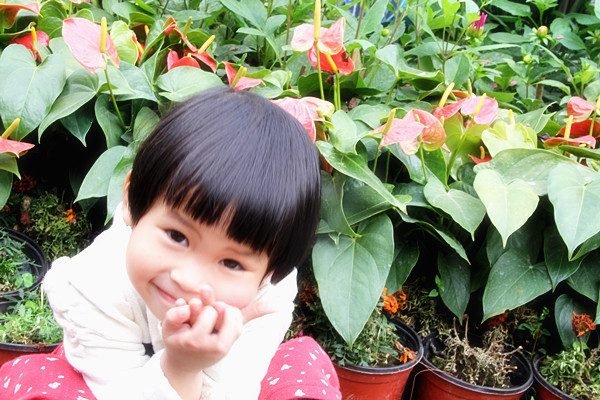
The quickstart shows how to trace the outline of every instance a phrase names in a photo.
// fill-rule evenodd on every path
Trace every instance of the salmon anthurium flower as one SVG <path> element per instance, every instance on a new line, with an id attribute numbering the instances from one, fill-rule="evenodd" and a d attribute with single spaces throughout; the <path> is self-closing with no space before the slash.
<path id="1" fill-rule="evenodd" d="M 574 96 L 569 101 L 567 105 L 567 114 L 574 117 L 573 122 L 581 122 L 587 120 L 590 116 L 592 112 L 596 109 L 596 105 L 580 97 Z"/>
<path id="2" fill-rule="evenodd" d="M 337 21 L 329 28 L 320 27 L 318 35 L 319 39 L 318 43 L 321 68 L 326 71 L 334 72 L 327 57 L 330 56 L 339 72 L 345 75 L 349 75 L 354 69 L 354 65 L 351 59 L 346 56 L 346 51 L 343 45 L 343 38 L 345 26 L 345 19 L 342 18 Z M 315 41 L 315 26 L 311 24 L 302 24 L 295 28 L 293 36 L 290 45 L 293 50 L 302 52 L 309 51 L 309 59 L 313 67 L 317 68 L 317 61 Z"/>
<path id="3" fill-rule="evenodd" d="M 498 105 L 497 101 L 484 95 L 485 96 L 478 96 L 465 98 L 451 104 L 438 108 L 434 111 L 434 115 L 440 120 L 442 116 L 446 121 L 448 119 L 460 111 L 463 116 L 472 116 L 474 124 L 482 125 L 486 124 L 491 125 L 497 117 L 498 111 Z"/>
<path id="4" fill-rule="evenodd" d="M 34 56 L 39 61 L 41 61 L 41 57 L 37 51 L 33 46 L 33 35 L 30 31 L 30 33 L 12 40 L 8 44 L 20 44 L 26 47 L 31 50 Z M 35 34 L 36 38 L 36 43 L 43 45 L 44 47 L 48 47 L 49 43 L 49 37 L 45 32 L 41 31 L 37 31 Z"/>
<path id="5" fill-rule="evenodd" d="M 411 109 L 404 118 L 418 122 L 424 125 L 424 129 L 421 133 L 421 139 L 424 149 L 428 151 L 433 151 L 438 149 L 445 143 L 446 137 L 445 131 L 440 121 L 430 113 L 426 111 L 418 109 Z"/>
<path id="6" fill-rule="evenodd" d="M 316 141 L 316 128 L 314 122 L 314 115 L 303 100 L 294 98 L 287 97 L 271 101 L 273 102 L 296 118 L 306 130 L 313 143 Z"/>
<path id="7" fill-rule="evenodd" d="M 425 125 L 414 120 L 414 115 L 407 114 L 404 118 L 400 119 L 394 118 L 391 123 L 387 132 L 385 132 L 380 143 L 380 147 L 389 145 L 399 143 L 404 153 L 408 155 L 412 155 L 416 153 L 418 149 L 418 136 L 422 133 L 425 128 Z M 373 135 L 383 132 L 386 128 L 387 123 L 371 131 L 370 134 Z"/>
<path id="8" fill-rule="evenodd" d="M 243 76 L 239 77 L 235 83 L 234 90 L 244 90 L 265 83 L 260 79 L 250 78 Z M 226 69 L 226 73 L 228 80 L 230 86 L 232 86 L 238 72 L 233 68 L 229 62 L 224 62 Z"/>
<path id="9" fill-rule="evenodd" d="M 108 33 L 106 33 L 106 37 L 105 52 L 100 52 L 101 32 L 101 27 L 93 22 L 83 18 L 76 17 L 67 19 L 63 21 L 62 35 L 64 40 L 69 47 L 75 59 L 93 75 L 96 69 L 106 69 L 106 62 L 104 55 L 106 54 L 114 65 L 118 67 L 120 62 L 116 49 Z"/>
<path id="10" fill-rule="evenodd" d="M 0 19 L 1 17 L 4 28 L 8 28 L 12 27 L 15 21 L 17 13 L 22 10 L 26 10 L 34 13 L 39 15 L 40 11 L 40 5 L 37 3 L 29 3 L 24 5 L 16 4 L 8 4 L 0 3 Z"/>
<path id="11" fill-rule="evenodd" d="M 596 139 L 592 136 L 587 135 L 585 136 L 581 136 L 577 138 L 570 138 L 560 137 L 556 136 L 546 140 L 544 143 L 544 147 L 549 148 L 553 148 L 558 146 L 563 143 L 570 144 L 575 146 L 586 145 L 590 146 L 591 148 L 595 148 L 596 144 Z"/>
<path id="12" fill-rule="evenodd" d="M 11 153 L 18 157 L 22 153 L 34 147 L 34 145 L 29 143 L 25 143 L 7 139 L 10 135 L 16 128 L 20 122 L 20 118 L 16 118 L 11 124 L 3 133 L 0 137 L 0 153 Z"/>

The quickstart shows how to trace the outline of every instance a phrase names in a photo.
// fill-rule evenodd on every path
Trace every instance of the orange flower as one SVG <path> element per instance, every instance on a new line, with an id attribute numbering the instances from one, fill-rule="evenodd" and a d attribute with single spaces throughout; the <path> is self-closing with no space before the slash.
<path id="1" fill-rule="evenodd" d="M 23 193 L 28 191 L 32 189 L 36 186 L 37 182 L 35 179 L 27 175 L 23 175 L 21 179 L 19 180 L 15 180 L 13 184 L 13 189 L 18 192 Z"/>
<path id="2" fill-rule="evenodd" d="M 499 326 L 503 323 L 504 323 L 508 315 L 509 314 L 505 312 L 505 313 L 492 317 L 488 320 L 487 324 L 490 329 L 495 328 Z"/>
<path id="3" fill-rule="evenodd" d="M 403 346 L 400 342 L 396 342 L 396 347 L 398 351 L 398 355 L 399 361 L 403 364 L 416 359 L 416 353 L 408 348 L 408 347 Z"/>
<path id="4" fill-rule="evenodd" d="M 75 212 L 71 209 L 68 209 L 66 213 L 66 218 L 65 216 L 66 221 L 70 224 L 72 224 L 76 223 L 76 216 Z"/>
<path id="5" fill-rule="evenodd" d="M 406 294 L 401 290 L 391 295 L 387 295 L 387 288 L 384 288 L 383 294 L 384 300 L 383 309 L 388 312 L 394 314 L 401 308 L 406 304 Z"/>
<path id="6" fill-rule="evenodd" d="M 574 316 L 572 320 L 572 329 L 578 338 L 583 335 L 587 332 L 591 330 L 595 330 L 596 328 L 592 320 L 589 315 L 585 314 L 578 315 L 573 311 Z"/>

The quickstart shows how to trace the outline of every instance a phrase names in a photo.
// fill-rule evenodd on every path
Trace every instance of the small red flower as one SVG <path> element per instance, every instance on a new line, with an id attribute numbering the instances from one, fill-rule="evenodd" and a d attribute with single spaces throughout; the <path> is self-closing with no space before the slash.
<path id="1" fill-rule="evenodd" d="M 19 37 L 10 41 L 9 44 L 20 44 L 28 48 L 33 54 L 35 58 L 39 61 L 41 61 L 41 56 L 33 49 L 33 45 L 32 32 Z M 43 45 L 44 47 L 48 47 L 49 43 L 49 37 L 45 32 L 41 31 L 36 31 L 36 43 Z"/>
<path id="2" fill-rule="evenodd" d="M 173 50 L 168 52 L 167 61 L 167 68 L 169 72 L 171 69 L 183 66 L 187 66 L 194 67 L 200 69 L 199 63 L 193 58 L 186 56 L 179 58 L 177 52 Z"/>
<path id="3" fill-rule="evenodd" d="M 201 62 L 209 67 L 213 72 L 217 72 L 217 68 L 216 61 L 205 51 L 199 54 L 199 49 L 191 43 L 185 34 L 181 31 L 177 25 L 177 23 L 173 17 L 169 17 L 164 25 L 164 35 L 169 36 L 172 32 L 176 33 L 190 50 L 190 52 L 183 51 L 185 55 L 189 54 L 193 57 L 197 58 Z"/>
<path id="4" fill-rule="evenodd" d="M 577 337 L 580 337 L 590 330 L 595 330 L 596 327 L 591 319 L 589 315 L 585 314 L 578 315 L 573 311 L 572 325 L 572 329 L 574 333 Z"/>

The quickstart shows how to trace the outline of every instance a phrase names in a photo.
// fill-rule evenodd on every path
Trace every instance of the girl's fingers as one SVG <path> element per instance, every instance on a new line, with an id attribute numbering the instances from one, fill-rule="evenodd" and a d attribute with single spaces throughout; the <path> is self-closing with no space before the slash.
<path id="1" fill-rule="evenodd" d="M 163 323 L 163 332 L 165 336 L 170 334 L 177 330 L 185 323 L 189 320 L 190 316 L 190 308 L 187 304 L 182 306 L 176 306 L 168 310 L 165 316 Z"/>

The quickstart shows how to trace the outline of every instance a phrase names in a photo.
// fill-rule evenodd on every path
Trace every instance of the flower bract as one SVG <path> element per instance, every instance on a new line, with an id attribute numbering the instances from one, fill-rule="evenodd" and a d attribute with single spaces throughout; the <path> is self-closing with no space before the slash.
<path id="1" fill-rule="evenodd" d="M 596 106 L 592 103 L 580 97 L 574 96 L 569 101 L 567 105 L 567 114 L 574 117 L 573 122 L 581 122 L 589 118 L 592 112 L 595 110 Z"/>
<path id="2" fill-rule="evenodd" d="M 264 82 L 260 79 L 246 77 L 242 76 L 237 81 L 234 88 L 236 90 L 242 90 L 251 88 L 260 84 L 264 84 Z M 237 72 L 229 62 L 224 62 L 226 69 L 226 73 L 228 80 L 230 86 L 231 86 L 236 76 Z"/>
<path id="3" fill-rule="evenodd" d="M 24 5 L 18 4 L 10 4 L 0 3 L 0 19 L 1 17 L 4 28 L 8 28 L 12 27 L 15 21 L 17 15 L 20 10 L 26 10 L 38 14 L 40 13 L 40 4 L 36 3 L 29 3 Z"/>
<path id="4" fill-rule="evenodd" d="M 17 38 L 10 41 L 9 44 L 20 44 L 30 49 L 38 61 L 42 61 L 40 55 L 34 50 L 33 45 L 32 32 Z M 48 48 L 49 42 L 49 37 L 45 32 L 41 31 L 36 31 L 36 42 Z"/>
<path id="5" fill-rule="evenodd" d="M 316 141 L 316 128 L 314 122 L 313 115 L 307 105 L 300 99 L 287 97 L 271 101 L 273 102 L 296 118 L 306 130 L 313 143 Z"/>
<path id="6" fill-rule="evenodd" d="M 63 38 L 69 47 L 75 59 L 92 74 L 97 68 L 106 69 L 106 61 L 103 54 L 100 50 L 101 27 L 93 22 L 83 18 L 74 18 L 64 19 L 62 33 Z M 116 49 L 108 33 L 106 34 L 106 54 L 114 65 L 118 66 L 120 62 Z"/>

